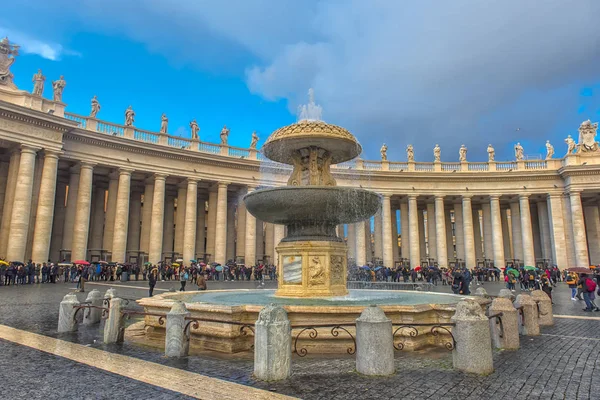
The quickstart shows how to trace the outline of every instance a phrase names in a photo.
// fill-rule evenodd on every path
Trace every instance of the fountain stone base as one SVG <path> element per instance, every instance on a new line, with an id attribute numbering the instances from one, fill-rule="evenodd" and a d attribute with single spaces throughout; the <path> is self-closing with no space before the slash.
<path id="1" fill-rule="evenodd" d="M 325 241 L 295 241 L 293 242 L 281 242 L 276 248 L 278 255 L 278 289 L 275 295 L 282 297 L 325 297 L 344 296 L 349 293 L 346 286 L 347 274 L 347 246 L 343 242 Z"/>

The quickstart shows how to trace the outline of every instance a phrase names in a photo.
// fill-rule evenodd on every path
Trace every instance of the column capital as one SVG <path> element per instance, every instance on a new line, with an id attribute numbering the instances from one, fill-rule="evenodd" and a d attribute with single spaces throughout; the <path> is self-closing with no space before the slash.
<path id="1" fill-rule="evenodd" d="M 20 149 L 21 153 L 26 152 L 24 153 L 29 153 L 36 154 L 42 148 L 25 144 L 21 144 L 20 147 Z"/>
<path id="2" fill-rule="evenodd" d="M 126 175 L 130 176 L 134 170 L 130 168 L 124 167 L 120 167 L 118 171 L 120 176 L 122 175 Z"/>
<path id="3" fill-rule="evenodd" d="M 169 174 L 161 173 L 155 173 L 154 175 L 154 179 L 155 181 L 160 180 L 165 181 L 168 175 Z"/>
<path id="4" fill-rule="evenodd" d="M 491 194 L 489 195 L 490 199 L 491 200 L 499 200 L 501 196 L 500 194 Z"/>
<path id="5" fill-rule="evenodd" d="M 572 195 L 580 195 L 580 193 L 584 190 L 580 189 L 569 189 L 567 193 L 567 194 L 571 196 Z"/>
<path id="6" fill-rule="evenodd" d="M 547 196 L 548 199 L 553 198 L 562 198 L 563 194 L 561 193 L 548 193 Z"/>
<path id="7" fill-rule="evenodd" d="M 386 198 L 391 199 L 391 196 L 393 195 L 386 193 L 381 193 L 383 194 L 379 194 L 383 197 L 381 198 Z"/>
<path id="8" fill-rule="evenodd" d="M 445 197 L 445 195 L 443 194 L 438 193 L 434 193 L 434 199 L 436 200 L 441 199 L 442 201 Z"/>
<path id="9" fill-rule="evenodd" d="M 519 200 L 523 199 L 527 199 L 528 200 L 530 195 L 525 193 L 522 193 L 518 195 Z"/>
<path id="10" fill-rule="evenodd" d="M 220 188 L 227 188 L 230 183 L 228 182 L 222 182 L 220 181 L 217 183 L 217 187 Z"/>
<path id="11" fill-rule="evenodd" d="M 186 180 L 188 184 L 192 183 L 196 183 L 197 184 L 200 180 L 199 178 L 193 177 L 187 177 Z"/>
<path id="12" fill-rule="evenodd" d="M 44 149 L 44 157 L 47 158 L 53 158 L 57 159 L 64 153 L 63 151 L 59 151 L 52 149 Z"/>
<path id="13" fill-rule="evenodd" d="M 86 161 L 80 161 L 79 166 L 80 164 L 80 169 L 93 169 L 97 164 L 98 163 Z"/>
<path id="14" fill-rule="evenodd" d="M 418 198 L 418 194 L 408 194 L 407 196 L 409 200 L 414 200 L 412 199 L 416 200 Z"/>
<path id="15" fill-rule="evenodd" d="M 474 195 L 472 194 L 462 194 L 461 196 L 463 201 L 465 200 L 469 200 L 470 201 Z"/>

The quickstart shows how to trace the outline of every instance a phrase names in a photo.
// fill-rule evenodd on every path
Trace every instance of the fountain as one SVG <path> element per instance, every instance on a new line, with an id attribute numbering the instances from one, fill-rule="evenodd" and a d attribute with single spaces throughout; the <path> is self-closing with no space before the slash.
<path id="1" fill-rule="evenodd" d="M 287 235 L 276 248 L 278 255 L 278 290 L 214 290 L 203 292 L 167 293 L 137 301 L 150 313 L 166 313 L 176 300 L 183 301 L 193 317 L 200 318 L 204 321 L 191 330 L 191 347 L 233 353 L 251 349 L 253 337 L 240 330 L 240 324 L 253 325 L 261 309 L 267 304 L 276 303 L 285 307 L 292 325 L 295 343 L 318 353 L 346 352 L 350 345 L 348 336 L 330 334 L 331 326 L 313 329 L 322 333 L 299 338 L 303 331 L 301 327 L 314 325 L 343 324 L 351 325 L 367 305 L 378 304 L 395 324 L 430 324 L 449 323 L 455 311 L 455 304 L 465 296 L 394 290 L 348 290 L 346 286 L 347 272 L 347 246 L 336 234 L 336 226 L 366 220 L 376 213 L 381 203 L 379 194 L 360 188 L 337 186 L 331 171 L 331 165 L 353 159 L 361 153 L 362 148 L 354 136 L 344 128 L 321 121 L 321 109 L 314 101 L 314 92 L 309 90 L 309 104 L 300 107 L 299 122 L 275 130 L 263 146 L 263 152 L 269 159 L 294 166 L 292 172 L 285 187 L 261 189 L 248 193 L 244 199 L 247 210 L 259 220 L 287 226 Z M 416 330 L 402 339 L 406 349 L 415 349 L 449 340 L 443 335 L 427 335 L 428 327 Z M 146 316 L 145 321 L 136 328 L 143 328 L 144 341 L 159 343 L 164 340 L 164 329 L 156 316 Z M 477 298 L 480 303 L 490 303 L 487 299 Z M 135 337 L 136 333 L 130 332 L 130 338 Z"/>

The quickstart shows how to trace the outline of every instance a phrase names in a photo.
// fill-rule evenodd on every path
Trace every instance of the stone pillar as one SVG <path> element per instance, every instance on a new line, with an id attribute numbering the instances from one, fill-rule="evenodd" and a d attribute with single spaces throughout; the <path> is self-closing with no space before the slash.
<path id="1" fill-rule="evenodd" d="M 483 259 L 482 231 L 482 222 L 480 216 L 479 209 L 473 209 L 472 218 L 473 216 L 473 227 L 474 235 L 475 251 L 476 259 Z"/>
<path id="2" fill-rule="evenodd" d="M 375 305 L 371 305 L 363 310 L 360 316 L 356 320 L 356 369 L 358 373 L 371 376 L 380 376 L 391 375 L 395 372 L 392 322 L 391 319 L 387 318 L 383 310 Z"/>
<path id="3" fill-rule="evenodd" d="M 495 195 L 490 196 L 491 202 L 492 231 L 493 237 L 494 264 L 497 268 L 501 268 L 505 266 L 504 245 L 503 243 L 502 228 L 500 213 L 500 209 L 499 196 Z"/>
<path id="4" fill-rule="evenodd" d="M 510 236 L 510 232 L 508 218 L 508 214 L 507 209 L 501 209 L 502 236 L 503 236 L 505 258 L 513 258 L 512 253 Z"/>
<path id="5" fill-rule="evenodd" d="M 490 331 L 499 333 L 491 334 L 496 348 L 501 348 L 505 350 L 518 350 L 520 346 L 519 331 L 519 323 L 518 314 L 511 301 L 509 298 L 498 297 L 493 300 L 489 310 L 490 315 L 500 313 L 504 314 L 500 317 L 502 322 L 502 336 L 499 335 L 500 326 L 497 322 L 496 318 L 490 319 Z"/>
<path id="6" fill-rule="evenodd" d="M 382 212 L 382 230 L 383 228 L 382 236 L 383 244 L 382 242 L 383 258 L 383 262 L 385 266 L 390 268 L 394 267 L 394 263 L 393 246 L 392 242 L 393 238 L 392 231 L 391 200 L 390 195 L 383 195 Z"/>
<path id="7" fill-rule="evenodd" d="M 76 310 L 74 307 L 79 306 L 80 304 L 75 294 L 71 293 L 65 295 L 63 299 L 60 304 L 59 312 L 58 329 L 58 333 L 73 332 L 77 330 L 77 324 L 74 317 Z"/>
<path id="8" fill-rule="evenodd" d="M 400 256 L 399 252 L 398 235 L 397 209 L 393 205 L 391 212 L 392 234 L 392 244 L 393 258 L 394 262 L 399 260 Z"/>
<path id="9" fill-rule="evenodd" d="M 520 202 L 511 202 L 510 205 L 511 218 L 512 238 L 513 243 L 512 243 L 514 258 L 524 261 L 523 247 L 523 235 L 521 227 L 521 223 Z"/>
<path id="10" fill-rule="evenodd" d="M 348 257 L 355 260 L 356 262 L 356 225 L 354 224 L 348 224 L 347 226 L 348 232 L 347 239 L 348 253 Z"/>
<path id="11" fill-rule="evenodd" d="M 494 260 L 494 247 L 492 222 L 491 205 L 492 204 L 482 203 L 483 225 L 483 236 L 484 258 Z M 498 265 L 499 269 L 502 266 Z"/>
<path id="12" fill-rule="evenodd" d="M 421 264 L 420 263 L 420 259 L 419 222 L 417 200 L 417 195 L 408 195 L 408 217 L 410 249 L 410 265 L 412 269 Z M 421 231 L 423 228 L 421 226 Z"/>
<path id="13" fill-rule="evenodd" d="M 428 249 L 428 257 L 433 258 L 439 261 L 438 258 L 436 230 L 436 222 L 435 203 L 426 203 L 427 221 L 426 226 Z"/>
<path id="14" fill-rule="evenodd" d="M 584 206 L 584 217 L 589 254 L 589 258 L 591 265 L 597 265 L 600 261 L 600 234 L 599 230 L 600 226 L 600 217 L 597 205 Z M 542 242 L 543 240 L 543 231 L 542 233 Z M 541 219 L 540 224 L 541 226 Z"/>
<path id="15" fill-rule="evenodd" d="M 365 243 L 365 247 L 366 261 L 368 262 L 372 262 L 373 255 L 372 248 L 372 243 L 371 224 L 371 220 L 369 219 L 365 221 L 364 220 Z"/>
<path id="16" fill-rule="evenodd" d="M 106 319 L 104 329 L 104 343 L 109 344 L 122 343 L 124 338 L 124 322 L 120 312 L 124 307 L 124 300 L 114 296 L 110 301 L 109 312 L 108 318 Z"/>
<path id="17" fill-rule="evenodd" d="M 26 244 L 27 243 L 31 210 L 31 206 L 33 187 L 33 178 L 37 148 L 22 145 L 18 172 L 16 182 L 12 212 L 10 227 L 10 234 L 8 241 L 6 256 L 8 260 L 24 261 Z"/>
<path id="18" fill-rule="evenodd" d="M 559 194 L 549 194 L 547 198 L 550 227 L 550 235 L 552 246 L 552 258 L 554 263 L 559 266 L 563 266 L 563 268 L 568 268 L 569 266 L 567 259 L 567 253 L 564 222 L 562 210 L 562 196 Z"/>
<path id="19" fill-rule="evenodd" d="M 41 155 L 36 157 L 36 161 L 32 183 L 32 195 L 30 203 L 30 214 L 28 225 L 28 229 L 26 233 L 26 242 L 23 260 L 28 260 L 32 259 L 33 238 L 35 233 L 34 231 L 37 215 L 37 208 L 39 201 L 39 197 L 41 185 L 44 160 Z"/>
<path id="20" fill-rule="evenodd" d="M 112 257 L 113 262 L 126 262 L 126 249 L 128 233 L 128 228 L 129 216 L 131 176 L 132 170 L 120 168 L 119 173 L 119 180 L 117 192 L 117 199 L 115 209 L 115 217 L 113 234 Z"/>
<path id="21" fill-rule="evenodd" d="M 235 260 L 235 248 L 236 234 L 235 213 L 237 205 L 234 200 L 236 199 L 229 199 L 227 206 L 227 227 L 228 227 L 226 235 L 226 261 Z M 271 245 L 272 243 L 272 235 L 271 237 Z"/>
<path id="22" fill-rule="evenodd" d="M 119 175 L 114 171 L 109 174 L 109 180 L 108 195 L 106 209 L 105 222 L 103 240 L 103 249 L 112 252 L 113 248 L 112 248 L 114 241 L 114 231 L 116 211 L 117 198 L 119 182 Z"/>
<path id="23" fill-rule="evenodd" d="M 270 262 L 274 264 L 275 264 L 274 243 L 274 225 L 271 223 L 266 223 L 265 236 L 265 254 L 270 258 Z"/>
<path id="24" fill-rule="evenodd" d="M 571 203 L 569 194 L 565 194 L 562 200 L 562 210 L 564 225 L 566 252 L 567 263 L 568 267 L 574 267 L 578 266 L 575 247 L 575 241 L 573 223 L 573 216 L 571 210 Z"/>
<path id="25" fill-rule="evenodd" d="M 287 379 L 291 374 L 291 358 L 292 354 L 291 343 L 292 338 L 290 321 L 288 320 L 287 313 L 283 307 L 271 304 L 262 309 L 255 324 L 254 375 L 257 379 L 267 381 L 273 381 Z"/>
<path id="26" fill-rule="evenodd" d="M 285 236 L 285 226 L 283 225 L 274 225 L 274 248 L 276 249 L 277 247 L 281 241 Z M 276 251 L 274 253 L 274 264 L 278 266 L 278 255 Z"/>
<path id="27" fill-rule="evenodd" d="M 456 257 L 460 259 L 465 259 L 465 247 L 463 225 L 463 211 L 461 203 L 456 203 L 453 205 L 454 217 L 454 230 L 456 249 Z"/>
<path id="28" fill-rule="evenodd" d="M 12 149 L 9 165 L 9 169 L 4 200 L 2 219 L 0 227 L 0 257 L 6 257 L 9 237 L 10 235 L 10 229 L 15 192 L 19 170 L 20 160 L 20 153 L 19 149 Z"/>
<path id="29" fill-rule="evenodd" d="M 80 176 L 79 165 L 77 165 L 70 168 L 70 172 L 67 197 L 67 201 L 65 213 L 62 245 L 61 249 L 68 250 L 72 250 L 73 231 L 76 209 L 78 189 Z"/>
<path id="30" fill-rule="evenodd" d="M 546 293 L 541 290 L 535 290 L 531 292 L 531 296 L 534 301 L 537 305 L 538 309 L 538 326 L 553 326 L 553 317 L 552 302 L 550 298 Z"/>
<path id="31" fill-rule="evenodd" d="M 534 259 L 536 260 L 542 258 L 541 236 L 540 223 L 539 225 L 538 213 L 536 203 L 532 203 L 534 204 L 530 204 L 530 211 L 532 227 L 533 238 L 534 250 Z"/>
<path id="32" fill-rule="evenodd" d="M 216 215 L 215 244 L 215 256 L 214 258 L 215 262 L 220 263 L 224 265 L 226 262 L 226 246 L 227 222 L 227 188 L 228 184 L 224 182 L 218 182 L 218 197 Z"/>
<path id="33" fill-rule="evenodd" d="M 207 235 L 206 253 L 211 254 L 211 261 L 214 261 L 215 253 L 215 243 L 216 221 L 216 214 L 218 197 L 217 196 L 217 192 L 214 187 L 209 190 L 208 208 Z"/>
<path id="34" fill-rule="evenodd" d="M 175 232 L 174 251 L 180 255 L 184 254 L 183 253 L 183 241 L 185 226 L 186 207 L 187 191 L 184 181 L 179 185 L 178 189 L 175 225 Z"/>
<path id="35" fill-rule="evenodd" d="M 9 175 L 9 162 L 0 162 L 0 216 L 2 216 L 4 203 L 7 187 Z"/>
<path id="36" fill-rule="evenodd" d="M 243 200 L 243 197 L 246 191 L 240 193 L 237 206 L 237 232 L 235 254 L 236 256 L 243 257 L 245 256 L 245 249 L 246 243 L 245 239 L 246 231 L 246 217 L 247 213 L 245 203 Z"/>
<path id="37" fill-rule="evenodd" d="M 87 259 L 87 247 L 89 231 L 93 174 L 93 170 L 94 164 L 82 161 L 80 169 L 80 176 L 75 217 L 73 231 L 72 260 Z"/>
<path id="38" fill-rule="evenodd" d="M 358 222 L 355 224 L 356 244 L 356 262 L 357 266 L 362 266 L 366 265 L 367 261 L 366 246 L 365 239 L 366 235 L 365 230 L 365 226 L 364 222 Z"/>
<path id="39" fill-rule="evenodd" d="M 452 225 L 452 221 L 451 210 L 445 210 L 445 218 L 446 238 L 447 260 L 454 259 L 455 255 L 454 254 L 454 245 Z"/>
<path id="40" fill-rule="evenodd" d="M 165 353 L 165 357 L 187 357 L 189 350 L 189 341 L 185 332 L 184 333 L 187 322 L 185 318 L 190 316 L 191 314 L 186 308 L 184 303 L 180 301 L 175 301 L 172 306 L 166 317 Z M 189 210 L 188 206 L 189 202 L 186 205 L 186 210 Z"/>
<path id="41" fill-rule="evenodd" d="M 425 236 L 426 228 L 424 218 L 424 214 L 422 209 L 418 209 L 418 214 L 417 218 L 418 218 L 419 233 L 418 238 L 419 236 L 419 250 L 420 248 L 419 259 L 421 260 L 427 256 L 426 249 L 426 234 Z"/>
<path id="42" fill-rule="evenodd" d="M 197 209 L 198 189 L 198 181 L 193 178 L 188 178 L 187 183 L 185 213 L 183 239 L 183 256 L 184 264 L 189 265 L 190 261 L 191 260 L 196 258 L 196 247 L 197 217 L 196 213 Z"/>
<path id="43" fill-rule="evenodd" d="M 522 308 L 522 323 L 520 326 L 522 334 L 528 336 L 536 336 L 540 335 L 539 325 L 538 320 L 538 314 L 537 305 L 530 295 L 524 294 L 519 294 L 516 298 L 514 305 L 516 309 Z"/>
<path id="44" fill-rule="evenodd" d="M 91 226 L 92 226 L 91 231 L 90 247 L 93 249 L 102 249 L 102 244 L 104 227 L 105 209 L 104 211 L 105 203 L 105 197 L 106 191 L 104 187 L 95 187 L 92 197 L 94 202 L 93 207 L 93 212 Z"/>
<path id="45" fill-rule="evenodd" d="M 164 254 L 168 253 L 172 253 L 174 250 L 175 222 L 175 197 L 167 192 L 165 199 L 164 207 L 163 238 L 163 246 L 162 250 Z"/>
<path id="46" fill-rule="evenodd" d="M 206 250 L 205 246 L 206 232 L 206 198 L 202 195 L 198 200 L 197 208 L 196 225 L 196 256 L 199 258 L 203 258 Z"/>
<path id="47" fill-rule="evenodd" d="M 374 254 L 374 258 L 383 259 L 383 244 L 382 240 L 383 240 L 382 212 L 382 208 L 380 208 L 374 217 L 374 246 L 373 250 Z M 384 263 L 384 265 L 389 266 Z M 389 202 L 389 195 L 388 200 Z"/>
<path id="48" fill-rule="evenodd" d="M 520 195 L 519 198 L 521 222 L 521 226 L 523 250 L 523 261 L 525 266 L 535 266 L 535 261 L 533 237 L 530 209 L 529 200 L 528 195 Z"/>
<path id="49" fill-rule="evenodd" d="M 154 181 L 154 188 L 152 208 L 151 225 L 149 243 L 149 259 L 148 261 L 154 264 L 162 260 L 163 225 L 164 221 L 164 213 L 165 187 L 166 175 L 156 173 Z"/>
<path id="50" fill-rule="evenodd" d="M 455 315 L 450 320 L 457 325 L 452 330 L 453 335 L 456 342 L 453 351 L 453 367 L 458 370 L 470 373 L 485 375 L 492 373 L 494 369 L 493 364 L 493 358 L 489 325 L 488 319 L 479 304 L 473 300 L 464 300 L 457 303 Z"/>
<path id="51" fill-rule="evenodd" d="M 436 232 L 437 254 L 437 260 L 440 267 L 448 267 L 447 249 L 446 226 L 446 219 L 444 205 L 444 196 L 440 195 L 435 195 L 435 220 Z"/>
<path id="52" fill-rule="evenodd" d="M 462 227 L 463 231 L 464 243 L 465 263 L 467 268 L 474 268 L 476 265 L 476 255 L 475 246 L 473 213 L 472 210 L 471 197 L 463 195 L 462 199 L 463 223 Z"/>
<path id="53" fill-rule="evenodd" d="M 39 191 L 38 202 L 34 231 L 32 253 L 32 261 L 35 263 L 43 263 L 49 259 L 50 244 L 54 215 L 54 207 L 55 203 L 58 161 L 58 153 L 50 151 L 45 151 L 44 162 L 40 187 Z"/>
<path id="54" fill-rule="evenodd" d="M 54 216 L 54 220 L 51 238 L 51 245 L 49 258 L 52 260 L 59 260 L 60 251 L 62 247 L 64 228 L 64 223 L 66 211 L 66 206 L 65 208 L 67 185 L 63 182 L 58 182 L 57 185 L 55 207 Z"/>
<path id="55" fill-rule="evenodd" d="M 149 182 L 146 182 L 144 192 L 143 198 L 142 217 L 141 236 L 140 241 L 140 250 L 146 253 L 149 253 L 149 248 L 150 232 L 152 216 L 152 209 L 154 186 L 153 181 Z"/>
<path id="56" fill-rule="evenodd" d="M 409 220 L 408 203 L 400 203 L 400 218 L 401 250 L 401 254 L 402 258 L 410 259 L 410 247 Z"/>
<path id="57" fill-rule="evenodd" d="M 543 258 L 549 259 L 552 258 L 552 247 L 550 235 L 550 222 L 548 216 L 548 209 L 546 201 L 541 201 L 537 203 L 538 217 L 541 232 L 542 252 Z M 597 213 L 598 208 L 596 207 L 596 211 L 597 221 L 600 220 Z"/>
<path id="58" fill-rule="evenodd" d="M 101 318 L 102 310 L 95 308 L 91 308 L 88 310 L 81 310 L 84 312 L 83 323 L 85 325 L 90 325 L 95 324 L 100 322 Z M 95 307 L 102 307 L 103 303 L 103 297 L 101 293 L 97 289 L 93 289 L 93 290 L 89 292 L 86 301 L 91 305 Z"/>
<path id="59" fill-rule="evenodd" d="M 130 206 L 128 226 L 127 251 L 137 252 L 140 251 L 141 224 L 142 212 L 141 202 L 142 192 L 135 188 L 131 191 Z"/>

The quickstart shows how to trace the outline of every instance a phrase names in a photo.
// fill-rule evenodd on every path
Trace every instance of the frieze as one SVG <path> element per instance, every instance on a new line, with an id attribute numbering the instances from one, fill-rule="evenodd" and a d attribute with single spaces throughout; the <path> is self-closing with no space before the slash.
<path id="1" fill-rule="evenodd" d="M 0 112 L 0 119 L 4 118 L 20 122 L 29 126 L 31 125 L 62 133 L 67 132 L 75 128 L 75 122 L 64 119 L 64 124 L 56 123 L 42 119 L 29 115 L 25 115 L 10 111 L 11 110 L 2 109 Z M 42 114 L 43 117 L 46 114 Z"/>
<path id="2" fill-rule="evenodd" d="M 57 142 L 62 142 L 62 133 L 58 132 L 54 132 L 40 127 L 32 126 L 28 124 L 24 124 L 16 121 L 12 121 L 4 119 L 0 119 L 0 129 L 10 132 L 20 134 L 38 139 L 42 139 Z"/>

